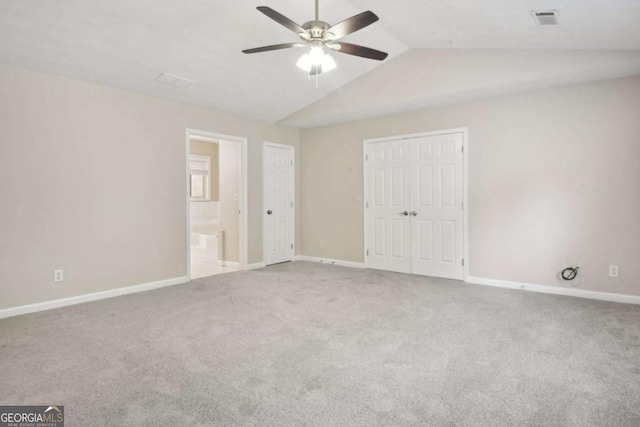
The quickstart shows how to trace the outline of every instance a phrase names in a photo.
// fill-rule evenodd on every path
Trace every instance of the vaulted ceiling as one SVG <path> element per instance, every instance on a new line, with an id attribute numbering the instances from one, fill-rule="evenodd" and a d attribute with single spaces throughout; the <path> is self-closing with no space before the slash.
<path id="1" fill-rule="evenodd" d="M 373 10 L 381 20 L 344 40 L 391 53 L 383 63 L 337 53 L 333 54 L 339 68 L 312 80 L 294 65 L 303 50 L 293 49 L 247 55 L 240 50 L 258 46 L 297 41 L 295 35 L 257 11 L 255 6 L 268 6 L 301 24 L 312 19 L 314 10 L 313 0 L 250 0 L 238 2 L 206 0 L 0 0 L 0 63 L 51 73 L 193 104 L 287 126 L 308 127 L 425 107 L 499 93 L 628 75 L 640 74 L 640 2 L 631 0 L 538 0 L 474 2 L 466 0 L 320 0 L 320 19 L 333 24 L 365 10 Z M 547 28 L 534 25 L 530 10 L 558 9 L 560 26 Z M 171 87 L 153 80 L 164 71 L 196 82 L 186 89 Z"/>

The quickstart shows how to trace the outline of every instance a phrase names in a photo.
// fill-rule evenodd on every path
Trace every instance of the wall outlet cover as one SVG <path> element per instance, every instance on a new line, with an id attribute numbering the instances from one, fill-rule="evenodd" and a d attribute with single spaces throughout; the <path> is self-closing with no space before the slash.
<path id="1" fill-rule="evenodd" d="M 64 280 L 64 270 L 60 269 L 56 269 L 58 270 L 54 270 L 54 283 L 63 282 Z"/>

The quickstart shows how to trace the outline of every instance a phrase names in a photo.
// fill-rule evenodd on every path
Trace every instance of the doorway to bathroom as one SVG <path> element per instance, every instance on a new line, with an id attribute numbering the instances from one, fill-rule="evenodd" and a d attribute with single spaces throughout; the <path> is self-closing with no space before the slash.
<path id="1" fill-rule="evenodd" d="M 246 267 L 246 254 L 246 139 L 238 137 L 188 129 L 186 137 L 187 142 L 186 157 L 187 225 L 187 262 L 190 278 L 193 279 L 238 271 Z"/>

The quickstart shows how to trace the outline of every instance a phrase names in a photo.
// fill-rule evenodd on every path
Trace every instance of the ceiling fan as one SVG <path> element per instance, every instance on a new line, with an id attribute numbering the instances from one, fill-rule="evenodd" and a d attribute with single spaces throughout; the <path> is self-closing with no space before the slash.
<path id="1" fill-rule="evenodd" d="M 338 40 L 375 22 L 379 19 L 372 11 L 363 12 L 332 26 L 326 22 L 319 20 L 319 9 L 318 0 L 315 0 L 315 19 L 304 24 L 300 25 L 274 10 L 264 5 L 256 8 L 270 18 L 294 32 L 300 37 L 301 42 L 279 44 L 243 50 L 244 53 L 249 54 L 298 47 L 309 47 L 308 52 L 303 55 L 296 64 L 311 75 L 315 75 L 332 70 L 336 67 L 336 63 L 331 56 L 325 53 L 325 47 L 338 52 L 375 60 L 383 60 L 389 55 L 384 52 L 366 47 L 338 41 Z"/>

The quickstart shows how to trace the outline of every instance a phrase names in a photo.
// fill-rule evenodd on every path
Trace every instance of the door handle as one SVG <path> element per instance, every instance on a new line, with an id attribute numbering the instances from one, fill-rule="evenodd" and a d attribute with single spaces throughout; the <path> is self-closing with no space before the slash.
<path id="1" fill-rule="evenodd" d="M 399 213 L 401 214 L 399 215 L 408 216 L 409 214 L 409 212 L 408 211 L 404 211 Z"/>
<path id="2" fill-rule="evenodd" d="M 412 210 L 411 215 L 415 217 L 416 216 L 418 215 L 417 211 L 413 211 Z"/>
<path id="3" fill-rule="evenodd" d="M 273 214 L 272 213 L 272 210 L 268 210 L 267 213 L 269 215 Z"/>

